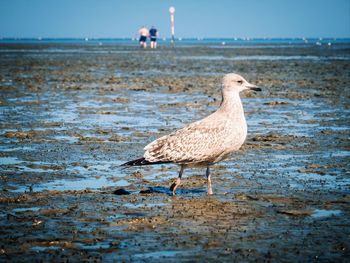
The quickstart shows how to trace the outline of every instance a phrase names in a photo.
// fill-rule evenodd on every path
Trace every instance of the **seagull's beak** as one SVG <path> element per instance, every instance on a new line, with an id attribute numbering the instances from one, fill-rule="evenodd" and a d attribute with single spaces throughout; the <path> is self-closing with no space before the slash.
<path id="1" fill-rule="evenodd" d="M 255 85 L 251 84 L 247 82 L 245 85 L 246 88 L 250 90 L 257 91 L 261 91 L 261 88 L 260 88 Z"/>

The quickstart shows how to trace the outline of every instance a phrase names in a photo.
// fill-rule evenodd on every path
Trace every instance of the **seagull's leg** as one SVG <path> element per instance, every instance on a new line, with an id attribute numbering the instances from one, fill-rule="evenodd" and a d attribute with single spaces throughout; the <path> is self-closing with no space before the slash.
<path id="1" fill-rule="evenodd" d="M 210 170 L 209 166 L 207 166 L 206 173 L 207 180 L 208 190 L 208 195 L 213 195 L 212 186 L 211 181 Z"/>
<path id="2" fill-rule="evenodd" d="M 184 169 L 184 165 L 181 165 L 181 168 L 179 173 L 178 178 L 176 178 L 170 188 L 170 191 L 171 189 L 173 195 L 176 195 L 176 189 L 178 186 L 179 184 L 180 186 L 182 176 Z"/>

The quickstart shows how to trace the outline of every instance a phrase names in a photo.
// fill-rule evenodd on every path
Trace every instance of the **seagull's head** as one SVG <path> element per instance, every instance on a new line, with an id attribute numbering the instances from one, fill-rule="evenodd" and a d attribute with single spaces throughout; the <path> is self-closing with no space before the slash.
<path id="1" fill-rule="evenodd" d="M 224 92 L 229 92 L 229 93 L 233 92 L 237 92 L 238 93 L 242 91 L 247 90 L 261 91 L 262 90 L 255 85 L 251 84 L 241 76 L 237 74 L 233 73 L 229 73 L 231 74 L 226 74 L 223 79 L 223 86 Z"/>

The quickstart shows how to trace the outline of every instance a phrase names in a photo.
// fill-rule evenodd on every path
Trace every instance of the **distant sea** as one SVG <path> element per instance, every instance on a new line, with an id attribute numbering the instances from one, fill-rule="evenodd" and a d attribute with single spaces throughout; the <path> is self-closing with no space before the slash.
<path id="1" fill-rule="evenodd" d="M 218 45 L 222 46 L 227 45 L 260 45 L 269 44 L 282 45 L 280 44 L 289 45 L 297 45 L 301 44 L 320 45 L 345 44 L 350 44 L 350 38 L 183 38 L 185 39 L 177 38 L 175 40 L 176 45 Z M 110 44 L 133 45 L 138 42 L 138 39 L 126 38 L 0 38 L 0 43 L 26 44 L 24 43 L 33 44 L 67 44 L 106 45 Z M 170 38 L 159 38 L 158 41 L 163 44 L 170 45 L 171 43 Z"/>

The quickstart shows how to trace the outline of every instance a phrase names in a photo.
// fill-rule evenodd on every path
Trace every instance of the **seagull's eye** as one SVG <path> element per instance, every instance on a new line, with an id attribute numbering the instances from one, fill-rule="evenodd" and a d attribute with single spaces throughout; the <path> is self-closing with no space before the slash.
<path id="1" fill-rule="evenodd" d="M 243 81 L 241 80 L 239 80 L 237 81 L 239 85 L 242 85 Z"/>

